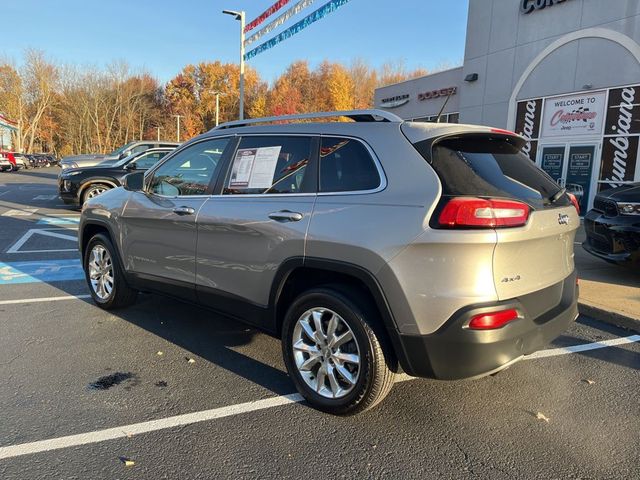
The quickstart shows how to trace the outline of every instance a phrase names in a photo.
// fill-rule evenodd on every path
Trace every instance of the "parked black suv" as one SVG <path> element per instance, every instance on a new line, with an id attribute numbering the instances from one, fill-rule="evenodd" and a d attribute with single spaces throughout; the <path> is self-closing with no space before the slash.
<path id="1" fill-rule="evenodd" d="M 133 171 L 145 171 L 153 166 L 168 153 L 172 151 L 175 147 L 156 148 L 133 154 L 113 164 L 103 165 L 99 164 L 98 166 L 62 170 L 58 178 L 59 194 L 64 203 L 81 207 L 87 199 L 92 198 L 110 189 L 120 186 L 123 177 Z"/>
<path id="2" fill-rule="evenodd" d="M 590 253 L 609 262 L 614 263 L 635 266 L 640 265 L 640 182 L 600 192 L 595 198 L 593 209 L 585 215 L 584 224 L 587 238 L 582 247 Z"/>

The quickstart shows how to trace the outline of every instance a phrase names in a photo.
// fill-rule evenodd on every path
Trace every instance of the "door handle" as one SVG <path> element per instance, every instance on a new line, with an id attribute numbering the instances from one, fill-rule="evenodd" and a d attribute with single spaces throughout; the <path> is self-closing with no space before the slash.
<path id="1" fill-rule="evenodd" d="M 183 216 L 184 215 L 191 215 L 195 213 L 195 209 L 190 207 L 184 206 L 180 206 L 182 207 L 177 207 L 172 210 L 175 214 Z"/>
<path id="2" fill-rule="evenodd" d="M 302 220 L 304 216 L 303 214 L 296 212 L 292 212 L 287 210 L 283 210 L 278 212 L 272 212 L 267 216 L 271 219 L 280 222 L 296 222 Z"/>

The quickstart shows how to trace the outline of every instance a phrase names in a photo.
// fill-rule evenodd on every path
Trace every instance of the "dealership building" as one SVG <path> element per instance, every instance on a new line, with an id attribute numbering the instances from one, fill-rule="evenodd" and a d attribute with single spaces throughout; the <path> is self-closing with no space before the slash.
<path id="1" fill-rule="evenodd" d="M 12 150 L 12 132 L 18 131 L 17 123 L 13 121 L 6 117 L 0 112 L 0 150 Z"/>
<path id="2" fill-rule="evenodd" d="M 552 177 L 580 197 L 583 210 L 591 206 L 598 191 L 640 180 L 640 0 L 470 0 L 464 63 L 462 67 L 380 88 L 375 95 L 376 106 L 393 112 L 405 119 L 435 122 L 441 112 L 440 121 L 480 124 L 513 130 L 527 138 L 525 153 Z"/>

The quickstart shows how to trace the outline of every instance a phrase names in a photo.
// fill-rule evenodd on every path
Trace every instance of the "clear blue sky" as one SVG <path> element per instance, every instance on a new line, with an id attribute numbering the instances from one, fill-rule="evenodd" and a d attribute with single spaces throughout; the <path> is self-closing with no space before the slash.
<path id="1" fill-rule="evenodd" d="M 52 59 L 63 63 L 102 66 L 114 60 L 125 60 L 135 70 L 145 69 L 164 83 L 172 77 L 186 64 L 219 59 L 224 62 L 237 62 L 239 55 L 239 22 L 221 13 L 221 9 L 246 10 L 248 22 L 270 6 L 274 0 L 4 0 L 0 9 L 3 18 L 0 57 L 8 57 L 19 63 L 25 48 L 35 48 L 43 51 Z M 408 68 L 434 69 L 445 64 L 453 66 L 461 63 L 464 53 L 468 0 L 351 0 L 348 4 L 300 33 L 250 61 L 265 80 L 271 81 L 294 60 L 307 59 L 313 66 L 325 59 L 347 63 L 356 58 L 362 58 L 375 67 L 389 61 L 403 60 Z M 294 19 L 298 20 L 324 4 L 328 0 L 316 0 L 312 6 Z"/>

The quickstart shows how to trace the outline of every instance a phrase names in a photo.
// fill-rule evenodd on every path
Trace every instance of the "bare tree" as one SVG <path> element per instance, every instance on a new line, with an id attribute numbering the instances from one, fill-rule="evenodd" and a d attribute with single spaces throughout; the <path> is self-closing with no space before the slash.
<path id="1" fill-rule="evenodd" d="M 21 145 L 26 147 L 27 151 L 32 151 L 38 132 L 40 122 L 47 109 L 52 105 L 59 78 L 59 73 L 57 67 L 46 60 L 42 52 L 35 50 L 28 50 L 25 54 L 25 62 L 22 72 L 23 89 L 22 93 L 26 114 L 19 119 L 21 123 Z"/>

